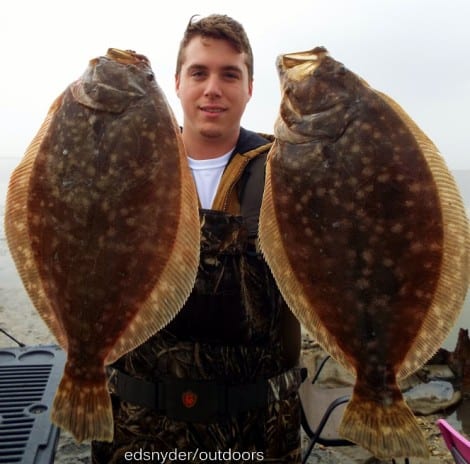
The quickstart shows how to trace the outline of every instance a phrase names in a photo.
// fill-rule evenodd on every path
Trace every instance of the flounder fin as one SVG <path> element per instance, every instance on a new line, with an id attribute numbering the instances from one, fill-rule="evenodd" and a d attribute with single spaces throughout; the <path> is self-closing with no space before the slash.
<path id="1" fill-rule="evenodd" d="M 406 377 L 423 365 L 441 346 L 445 338 L 454 325 L 463 305 L 470 279 L 470 228 L 463 201 L 456 182 L 446 164 L 444 159 L 437 148 L 403 109 L 396 102 L 386 95 L 379 93 L 382 97 L 400 117 L 414 136 L 419 145 L 431 171 L 439 195 L 442 213 L 443 233 L 443 260 L 441 266 L 441 273 L 430 309 L 419 333 L 397 374 L 398 379 Z"/>
<path id="2" fill-rule="evenodd" d="M 36 158 L 41 147 L 42 142 L 47 133 L 52 120 L 62 101 L 63 95 L 60 95 L 52 104 L 45 119 L 38 132 L 27 149 L 23 158 L 11 176 L 7 193 L 5 217 L 5 230 L 8 246 L 23 284 L 33 304 L 61 346 L 66 350 L 66 339 L 60 323 L 52 309 L 46 296 L 42 282 L 34 259 L 29 232 L 28 217 L 28 201 L 30 180 Z"/>
<path id="3" fill-rule="evenodd" d="M 278 146 L 275 141 L 269 153 L 266 169 L 265 185 L 260 214 L 259 231 L 259 242 L 261 250 L 275 278 L 277 285 L 290 309 L 301 323 L 333 358 L 351 373 L 355 374 L 352 363 L 347 360 L 344 352 L 340 349 L 330 333 L 321 322 L 304 293 L 303 287 L 294 275 L 284 246 L 274 204 L 271 180 L 271 174 L 270 159 L 276 155 Z"/>
<path id="4" fill-rule="evenodd" d="M 403 399 L 399 400 L 388 406 L 376 403 L 353 393 L 351 400 L 347 404 L 339 429 L 340 436 L 363 447 L 371 452 L 376 457 L 380 459 L 388 459 L 402 457 L 418 457 L 427 458 L 430 454 L 422 432 L 412 412 Z"/>
<path id="5" fill-rule="evenodd" d="M 51 417 L 53 423 L 62 428 L 70 432 L 78 442 L 93 440 L 104 441 L 113 441 L 113 419 L 111 401 L 107 386 L 104 370 L 101 382 L 91 384 L 84 382 L 80 382 L 80 379 L 70 377 L 65 370 L 54 399 Z"/>
<path id="6" fill-rule="evenodd" d="M 181 155 L 181 186 L 182 190 L 179 223 L 173 246 L 169 246 L 169 252 L 171 256 L 158 282 L 140 311 L 129 325 L 105 359 L 105 364 L 110 364 L 123 355 L 140 345 L 165 326 L 177 315 L 189 296 L 194 285 L 199 264 L 200 244 L 200 228 L 198 204 L 198 199 L 194 182 L 188 166 L 183 144 L 180 135 L 176 132 Z"/>

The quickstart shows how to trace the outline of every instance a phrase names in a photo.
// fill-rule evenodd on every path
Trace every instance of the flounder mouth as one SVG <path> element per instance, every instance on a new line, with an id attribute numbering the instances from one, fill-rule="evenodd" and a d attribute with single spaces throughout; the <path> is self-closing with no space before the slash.
<path id="1" fill-rule="evenodd" d="M 278 57 L 277 61 L 277 65 L 280 75 L 284 75 L 287 71 L 290 79 L 298 81 L 302 80 L 306 76 L 312 74 L 320 64 L 325 56 L 329 54 L 324 47 L 317 47 L 308 51 L 285 54 Z"/>
<path id="2" fill-rule="evenodd" d="M 107 51 L 106 57 L 113 60 L 123 64 L 136 64 L 142 62 L 149 63 L 149 60 L 143 55 L 138 54 L 134 51 L 130 50 L 122 50 L 115 48 L 109 48 Z"/>

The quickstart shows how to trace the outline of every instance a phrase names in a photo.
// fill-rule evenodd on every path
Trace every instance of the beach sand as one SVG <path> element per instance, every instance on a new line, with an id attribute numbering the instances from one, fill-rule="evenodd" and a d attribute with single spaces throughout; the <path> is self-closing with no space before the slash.
<path id="1" fill-rule="evenodd" d="M 19 341 L 29 346 L 43 344 L 47 345 L 56 343 L 53 337 L 32 305 L 17 274 L 8 251 L 4 234 L 1 234 L 0 242 L 0 327 L 6 330 Z M 317 445 L 314 449 L 309 460 L 309 464 L 335 464 L 339 463 L 350 464 L 366 463 L 371 464 L 381 462 L 374 459 L 368 452 L 357 446 L 342 448 L 326 448 Z M 430 460 L 411 460 L 412 464 L 449 464 L 453 462 L 440 437 L 434 423 L 438 416 L 431 416 L 418 419 L 427 439 L 432 455 Z M 90 444 L 77 444 L 67 432 L 62 432 L 59 440 L 54 463 L 65 464 L 90 463 Z M 303 360 L 308 365 L 312 359 L 319 358 L 314 352 L 316 348 L 308 341 L 304 343 Z M 0 347 L 10 347 L 15 346 L 14 342 L 0 333 Z M 306 440 L 303 446 L 307 446 Z"/>
<path id="2" fill-rule="evenodd" d="M 55 340 L 29 300 L 18 275 L 7 247 L 3 226 L 0 229 L 0 327 L 27 346 L 55 344 Z M 374 459 L 368 452 L 359 447 L 355 446 L 344 448 L 325 448 L 317 445 L 311 455 L 308 464 L 335 464 L 339 463 L 352 464 L 365 463 L 372 464 L 382 462 Z M 451 464 L 453 460 L 445 447 L 435 425 L 435 421 L 439 416 L 429 416 L 417 418 L 427 438 L 432 457 L 428 460 L 411 460 L 411 464 Z M 87 443 L 78 445 L 68 433 L 62 431 L 55 457 L 55 463 L 62 464 L 90 463 L 90 447 Z M 16 344 L 0 332 L 0 348 L 12 347 Z M 304 360 L 312 359 L 312 344 L 308 343 L 304 345 L 303 356 Z M 4 205 L 0 205 L 0 218 L 4 217 Z M 6 193 L 6 189 L 4 184 L 0 189 L 0 194 Z M 397 461 L 398 464 L 404 461 Z"/>

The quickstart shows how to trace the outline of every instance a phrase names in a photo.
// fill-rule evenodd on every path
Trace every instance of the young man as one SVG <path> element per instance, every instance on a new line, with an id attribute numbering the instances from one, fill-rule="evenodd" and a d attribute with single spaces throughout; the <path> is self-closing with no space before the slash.
<path id="1" fill-rule="evenodd" d="M 264 462 L 300 463 L 300 417 L 297 391 L 301 377 L 297 366 L 300 350 L 300 326 L 287 307 L 257 246 L 258 220 L 264 185 L 264 168 L 271 139 L 240 127 L 240 120 L 252 94 L 253 76 L 253 58 L 250 45 L 242 25 L 227 16 L 212 15 L 188 24 L 178 54 L 176 73 L 176 90 L 184 110 L 183 139 L 200 198 L 201 234 L 201 256 L 199 272 L 194 289 L 183 309 L 169 325 L 142 345 L 119 360 L 114 367 L 110 382 L 113 395 L 115 423 L 114 443 L 93 443 L 93 462 L 105 464 L 127 462 L 148 456 L 158 463 L 168 453 L 166 462 Z"/>

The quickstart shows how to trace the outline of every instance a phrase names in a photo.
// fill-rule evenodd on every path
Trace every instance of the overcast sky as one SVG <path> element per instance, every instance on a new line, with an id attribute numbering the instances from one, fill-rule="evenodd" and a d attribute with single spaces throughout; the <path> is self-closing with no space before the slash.
<path id="1" fill-rule="evenodd" d="M 90 59 L 103 54 L 111 47 L 134 50 L 145 55 L 150 59 L 157 78 L 180 122 L 181 113 L 178 99 L 174 95 L 173 81 L 176 52 L 184 29 L 191 15 L 217 13 L 230 14 L 244 25 L 251 40 L 255 58 L 254 94 L 242 122 L 249 129 L 272 133 L 279 105 L 279 85 L 274 63 L 278 54 L 310 49 L 319 45 L 327 47 L 333 57 L 364 78 L 374 87 L 386 93 L 399 103 L 438 146 L 451 169 L 470 169 L 470 51 L 470 0 L 325 0 L 266 2 L 252 0 L 248 3 L 235 1 L 172 1 L 142 0 L 123 1 L 119 0 L 16 0 L 0 4 L 1 38 L 0 157 L 21 157 L 42 122 L 51 103 L 67 86 L 84 72 Z"/>

